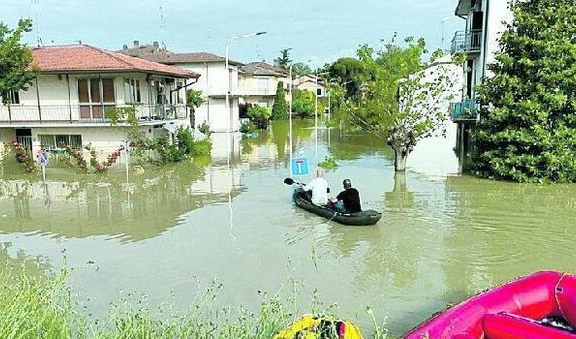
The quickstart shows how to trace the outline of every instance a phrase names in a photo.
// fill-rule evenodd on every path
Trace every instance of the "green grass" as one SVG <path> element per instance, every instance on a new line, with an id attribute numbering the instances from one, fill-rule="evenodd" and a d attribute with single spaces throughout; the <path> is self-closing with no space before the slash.
<path id="1" fill-rule="evenodd" d="M 325 306 L 321 303 L 317 292 L 314 293 L 311 310 L 307 312 L 300 312 L 297 307 L 296 298 L 299 292 L 299 285 L 295 280 L 289 283 L 288 291 L 281 290 L 272 295 L 260 291 L 261 302 L 259 310 L 255 313 L 244 307 L 234 307 L 216 308 L 215 301 L 223 285 L 215 281 L 199 295 L 185 312 L 174 311 L 174 301 L 168 301 L 152 311 L 145 296 L 135 296 L 130 294 L 111 305 L 108 315 L 103 319 L 97 319 L 83 313 L 83 307 L 78 303 L 67 282 L 68 270 L 63 269 L 55 274 L 42 275 L 32 274 L 8 261 L 0 271 L 0 338 L 209 338 L 271 338 L 283 328 L 291 323 L 303 313 L 334 314 L 338 310 L 336 305 Z M 379 338 L 386 338 L 386 332 L 376 325 L 377 330 L 372 337 Z M 367 309 L 369 315 L 373 317 L 372 311 Z"/>

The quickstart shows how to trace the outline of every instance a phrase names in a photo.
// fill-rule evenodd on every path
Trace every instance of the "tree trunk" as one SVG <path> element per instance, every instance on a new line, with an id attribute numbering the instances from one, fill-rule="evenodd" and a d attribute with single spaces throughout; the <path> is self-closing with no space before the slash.
<path id="1" fill-rule="evenodd" d="M 191 128 L 194 129 L 196 128 L 195 123 L 195 107 L 191 106 L 190 109 L 190 115 L 189 119 L 190 119 Z"/>
<path id="2" fill-rule="evenodd" d="M 394 153 L 395 157 L 394 162 L 395 171 L 398 172 L 404 172 L 406 168 L 407 152 L 406 152 L 402 150 L 398 150 L 394 149 Z"/>

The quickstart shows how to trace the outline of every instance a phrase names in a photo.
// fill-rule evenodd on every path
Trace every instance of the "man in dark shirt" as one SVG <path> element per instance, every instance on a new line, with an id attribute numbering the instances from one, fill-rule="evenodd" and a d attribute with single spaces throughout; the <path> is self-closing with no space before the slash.
<path id="1" fill-rule="evenodd" d="M 334 203 L 333 208 L 337 211 L 343 213 L 353 213 L 361 211 L 361 206 L 359 194 L 358 190 L 352 187 L 350 179 L 345 179 L 343 182 L 344 191 L 340 192 L 336 198 L 337 202 Z"/>

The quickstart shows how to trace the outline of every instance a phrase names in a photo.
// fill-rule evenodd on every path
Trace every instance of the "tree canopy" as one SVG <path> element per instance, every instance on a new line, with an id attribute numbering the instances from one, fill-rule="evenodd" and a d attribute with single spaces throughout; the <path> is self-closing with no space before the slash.
<path id="1" fill-rule="evenodd" d="M 553 181 L 558 182 L 576 182 L 576 40 L 576 3 L 569 1 L 547 0 L 518 1 L 513 5 L 514 19 L 502 36 L 500 42 L 501 52 L 496 55 L 497 62 L 488 67 L 493 74 L 480 89 L 480 120 L 471 135 L 472 148 L 470 169 L 481 176 L 499 179 L 527 182 Z"/>
<path id="2" fill-rule="evenodd" d="M 23 34 L 30 31 L 32 26 L 32 21 L 28 19 L 20 19 L 16 28 L 11 30 L 8 26 L 0 21 L 0 94 L 2 98 L 2 103 L 6 105 L 10 103 L 10 92 L 22 90 L 26 90 L 36 75 L 36 71 L 33 65 L 33 57 L 30 49 L 24 44 L 21 41 Z"/>
<path id="3" fill-rule="evenodd" d="M 288 108 L 285 96 L 284 83 L 280 80 L 277 85 L 277 89 L 270 119 L 275 120 L 286 119 L 288 115 Z"/>
<path id="4" fill-rule="evenodd" d="M 288 49 L 282 49 L 280 52 L 280 56 L 274 60 L 277 66 L 282 68 L 287 69 L 292 62 L 290 58 L 290 48 L 286 48 Z"/>
<path id="5" fill-rule="evenodd" d="M 366 45 L 361 46 L 357 53 L 358 59 L 337 62 L 333 68 L 337 69 L 343 64 L 353 66 L 345 68 L 356 70 L 355 75 L 348 76 L 358 84 L 357 93 L 347 93 L 344 102 L 336 112 L 336 118 L 346 126 L 370 132 L 387 138 L 389 144 L 395 152 L 395 168 L 399 171 L 404 170 L 406 158 L 419 140 L 437 134 L 443 134 L 443 124 L 446 119 L 449 102 L 460 89 L 454 87 L 453 79 L 462 71 L 448 59 L 439 63 L 440 52 L 433 53 L 429 63 L 422 62 L 427 52 L 424 40 L 407 37 L 402 45 L 393 40 L 378 51 Z M 351 74 L 347 71 L 341 74 Z"/>

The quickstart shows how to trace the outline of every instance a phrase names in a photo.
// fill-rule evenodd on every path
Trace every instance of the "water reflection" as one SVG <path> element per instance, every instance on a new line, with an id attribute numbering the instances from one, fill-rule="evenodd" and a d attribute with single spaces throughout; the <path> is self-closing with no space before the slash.
<path id="1" fill-rule="evenodd" d="M 402 175 L 394 175 L 391 153 L 382 139 L 367 135 L 350 135 L 334 129 L 319 129 L 318 158 L 329 156 L 336 159 L 338 167 L 325 173 L 333 190 L 337 191 L 343 178 L 350 178 L 361 194 L 364 207 L 383 211 L 383 219 L 374 227 L 345 227 L 291 206 L 291 188 L 281 183 L 288 174 L 289 147 L 286 122 L 273 122 L 269 130 L 250 137 L 215 138 L 213 160 L 204 163 L 197 161 L 131 177 L 127 186 L 123 176 L 94 182 L 75 179 L 49 180 L 46 186 L 17 176 L 0 182 L 0 239 L 27 253 L 49 257 L 51 262 L 58 262 L 61 248 L 68 248 L 71 265 L 82 267 L 88 259 L 98 262 L 99 270 L 80 269 L 74 277 L 76 287 L 104 308 L 115 298 L 117 289 L 145 291 L 153 301 L 161 301 L 172 289 L 181 300 L 195 292 L 190 278 L 195 275 L 208 282 L 215 277 L 226 283 L 220 302 L 258 307 L 257 290 L 276 291 L 289 275 L 304 283 L 301 306 L 308 307 L 311 290 L 318 289 L 324 301 L 339 303 L 341 315 L 355 320 L 369 333 L 372 324 L 362 311 L 370 304 L 378 319 L 388 317 L 387 326 L 395 336 L 415 325 L 446 305 L 498 283 L 536 270 L 551 269 L 576 272 L 576 263 L 570 259 L 576 236 L 571 230 L 576 220 L 576 185 L 551 186 L 521 185 L 409 171 Z M 313 166 L 316 160 L 313 121 L 295 121 L 294 155 L 307 157 Z M 227 168 L 227 154 L 232 160 Z M 233 199 L 228 203 L 229 190 Z"/>
<path id="2" fill-rule="evenodd" d="M 177 220 L 182 214 L 212 203 L 224 202 L 228 200 L 228 175 L 230 171 L 233 175 L 231 193 L 233 198 L 241 193 L 243 189 L 240 183 L 240 171 L 234 168 L 231 171 L 218 165 L 211 166 L 202 160 L 198 160 L 163 169 L 161 175 L 155 175 L 154 170 L 142 177 L 134 177 L 133 182 L 125 183 L 121 178 L 110 177 L 108 181 L 95 183 L 84 181 L 49 181 L 45 183 L 21 180 L 3 180 L 0 208 L 2 215 L 0 222 L 0 233 L 19 233 L 38 232 L 67 237 L 83 237 L 97 235 L 120 236 L 126 241 L 141 240 L 156 236 L 177 224 Z"/>

